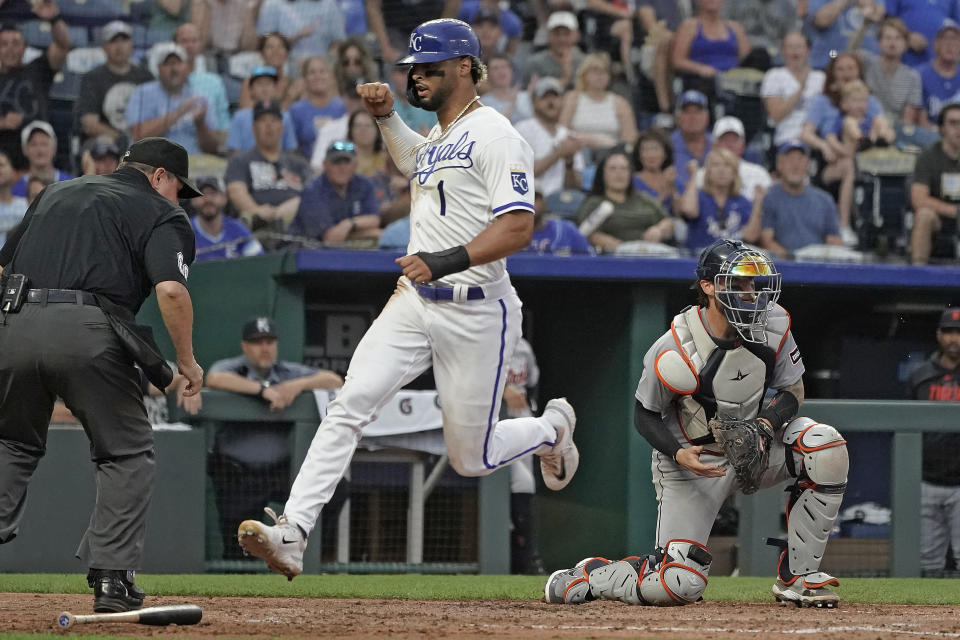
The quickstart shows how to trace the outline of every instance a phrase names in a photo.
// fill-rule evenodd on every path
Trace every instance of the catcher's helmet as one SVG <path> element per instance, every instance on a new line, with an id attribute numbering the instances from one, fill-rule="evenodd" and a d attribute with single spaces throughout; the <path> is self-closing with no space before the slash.
<path id="1" fill-rule="evenodd" d="M 424 23 L 415 28 L 410 36 L 408 47 L 408 55 L 397 61 L 396 65 L 409 65 L 421 63 L 437 62 L 463 56 L 470 56 L 481 59 L 481 46 L 477 36 L 468 23 L 455 19 L 436 19 Z"/>
<path id="2" fill-rule="evenodd" d="M 727 320 L 746 342 L 766 343 L 765 328 L 769 311 L 773 309 L 780 295 L 782 277 L 769 257 L 760 251 L 749 247 L 739 241 L 721 239 L 716 241 L 701 253 L 696 272 L 699 280 L 707 280 L 715 283 L 714 298 L 720 306 Z M 749 278 L 751 283 L 749 287 L 737 286 L 737 280 Z"/>

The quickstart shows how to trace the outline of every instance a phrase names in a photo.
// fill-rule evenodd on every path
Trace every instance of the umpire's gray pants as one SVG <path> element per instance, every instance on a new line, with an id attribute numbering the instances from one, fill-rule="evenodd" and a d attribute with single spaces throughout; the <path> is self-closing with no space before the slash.
<path id="1" fill-rule="evenodd" d="M 0 524 L 0 544 L 15 538 L 26 500 L 27 486 L 44 452 L 54 400 L 59 396 L 82 424 L 90 442 L 90 454 L 95 466 L 96 502 L 90 522 L 76 553 L 91 569 L 140 569 L 144 541 L 146 518 L 155 472 L 153 433 L 143 404 L 138 372 L 98 307 L 62 303 L 45 305 L 25 304 L 19 313 L 6 315 L 6 324 L 0 324 Z"/>

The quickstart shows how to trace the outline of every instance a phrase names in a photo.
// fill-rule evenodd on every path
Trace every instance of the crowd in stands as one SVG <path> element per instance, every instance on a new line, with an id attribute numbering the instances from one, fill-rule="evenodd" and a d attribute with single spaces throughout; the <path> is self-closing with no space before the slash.
<path id="1" fill-rule="evenodd" d="M 410 185 L 394 165 L 354 88 L 361 82 L 384 81 L 393 86 L 398 114 L 423 135 L 436 124 L 435 114 L 412 107 L 406 99 L 407 69 L 395 67 L 413 27 L 430 18 L 457 17 L 474 25 L 490 75 L 481 87 L 481 102 L 506 116 L 534 148 L 537 221 L 530 251 L 547 254 L 692 255 L 718 237 L 740 238 L 783 257 L 949 263 L 957 261 L 957 211 L 960 201 L 960 3 L 941 0 L 222 0 L 4 0 L 0 10 L 0 239 L 20 220 L 31 198 L 52 182 L 112 170 L 131 140 L 163 135 L 187 147 L 204 196 L 184 205 L 193 218 L 201 261 L 296 247 L 349 246 L 403 251 L 409 234 Z M 899 199 L 871 197 L 877 189 L 899 193 Z"/>

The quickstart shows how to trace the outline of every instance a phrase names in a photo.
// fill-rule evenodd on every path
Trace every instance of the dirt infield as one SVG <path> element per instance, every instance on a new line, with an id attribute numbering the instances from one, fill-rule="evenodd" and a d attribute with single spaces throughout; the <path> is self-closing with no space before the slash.
<path id="1" fill-rule="evenodd" d="M 341 599 L 150 597 L 148 606 L 194 603 L 204 608 L 204 618 L 197 626 L 161 628 L 131 624 L 89 624 L 63 632 L 67 635 L 106 634 L 128 636 L 162 636 L 182 639 L 218 637 L 273 638 L 460 638 L 467 639 L 514 638 L 523 640 L 538 638 L 714 638 L 751 637 L 760 639 L 805 637 L 845 639 L 960 638 L 960 607 L 846 604 L 834 611 L 789 608 L 770 603 L 703 603 L 681 608 L 633 607 L 619 603 L 595 602 L 579 606 L 556 606 L 534 601 L 430 601 Z M 0 594 L 0 632 L 53 632 L 58 612 L 91 613 L 92 597 L 75 595 Z"/>

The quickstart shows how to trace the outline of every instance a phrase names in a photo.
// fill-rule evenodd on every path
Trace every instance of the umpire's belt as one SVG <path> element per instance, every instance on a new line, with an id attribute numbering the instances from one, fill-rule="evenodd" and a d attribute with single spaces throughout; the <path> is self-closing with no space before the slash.
<path id="1" fill-rule="evenodd" d="M 95 296 L 89 292 L 80 290 L 64 289 L 28 289 L 25 303 L 47 304 L 54 303 L 78 304 L 94 306 L 99 306 Z"/>

